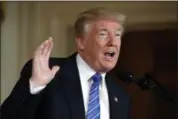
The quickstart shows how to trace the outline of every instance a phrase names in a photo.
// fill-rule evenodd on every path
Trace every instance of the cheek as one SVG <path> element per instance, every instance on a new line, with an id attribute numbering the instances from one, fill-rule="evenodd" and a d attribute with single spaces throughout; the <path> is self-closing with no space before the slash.
<path id="1" fill-rule="evenodd" d="M 96 36 L 95 39 L 94 38 L 91 44 L 91 49 L 95 50 L 93 51 L 95 52 L 99 52 L 102 48 L 102 42 L 98 39 L 97 38 Z"/>
<path id="2" fill-rule="evenodd" d="M 98 53 L 98 56 L 102 56 L 106 48 L 104 47 L 106 47 L 105 44 L 106 43 L 101 43 L 101 42 L 97 44 L 96 45 L 96 51 L 94 51 Z"/>
<path id="3" fill-rule="evenodd" d="M 94 44 L 94 46 L 93 44 L 91 48 L 93 52 L 93 54 L 94 54 L 96 59 L 98 59 L 98 60 L 103 58 L 103 47 L 102 46 L 98 44 Z"/>
<path id="4" fill-rule="evenodd" d="M 117 43 L 117 48 L 120 49 L 121 45 L 121 40 L 117 40 L 116 45 Z"/>
<path id="5" fill-rule="evenodd" d="M 95 43 L 97 48 L 101 50 L 102 50 L 107 46 L 108 40 L 109 39 L 102 39 L 96 38 L 96 42 Z"/>

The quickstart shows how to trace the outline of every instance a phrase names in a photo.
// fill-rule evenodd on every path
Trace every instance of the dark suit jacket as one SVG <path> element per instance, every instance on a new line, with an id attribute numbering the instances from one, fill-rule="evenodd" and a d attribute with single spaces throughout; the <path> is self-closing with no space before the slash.
<path id="1" fill-rule="evenodd" d="M 21 74 L 20 79 L 15 86 L 13 90 L 9 96 L 4 102 L 1 108 L 1 119 L 85 119 L 85 115 L 84 108 L 82 92 L 79 77 L 79 73 L 77 68 L 76 59 L 76 53 L 68 58 L 50 58 L 49 65 L 51 67 L 55 65 L 60 65 L 60 70 L 56 74 L 55 78 L 49 83 L 45 89 L 38 94 L 32 96 L 29 91 L 29 79 L 31 76 L 32 64 L 32 60 L 26 63 L 26 64 L 22 70 Z M 123 89 L 115 84 L 107 75 L 106 77 L 106 83 L 108 91 L 109 98 L 110 112 L 110 119 L 128 119 L 130 115 L 129 112 L 130 108 L 130 101 L 129 96 L 125 93 Z M 115 97 L 117 97 L 118 101 L 115 100 Z"/>

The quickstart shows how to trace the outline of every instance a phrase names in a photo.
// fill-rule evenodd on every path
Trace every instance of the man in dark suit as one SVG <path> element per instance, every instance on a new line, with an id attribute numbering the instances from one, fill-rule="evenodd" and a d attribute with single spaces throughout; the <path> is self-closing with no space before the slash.
<path id="1" fill-rule="evenodd" d="M 17 83 L 9 97 L 4 102 L 1 109 L 1 118 L 4 119 L 128 119 L 130 116 L 129 111 L 130 101 L 129 96 L 125 93 L 123 89 L 114 83 L 107 73 L 114 68 L 117 62 L 120 50 L 121 38 L 123 31 L 124 16 L 120 14 L 101 8 L 93 8 L 80 14 L 74 26 L 75 28 L 75 36 L 77 47 L 77 52 L 67 58 L 50 58 L 50 54 L 53 46 L 53 40 L 50 38 L 40 45 L 36 50 L 34 54 L 34 58 L 28 62 L 26 64 L 22 70 L 20 79 Z"/>

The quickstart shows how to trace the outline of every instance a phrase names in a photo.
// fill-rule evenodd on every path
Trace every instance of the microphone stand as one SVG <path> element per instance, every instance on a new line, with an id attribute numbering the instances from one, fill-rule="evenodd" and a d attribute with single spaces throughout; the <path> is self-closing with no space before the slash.
<path id="1" fill-rule="evenodd" d="M 162 85 L 158 83 L 150 74 L 147 73 L 144 75 L 145 76 L 137 79 L 134 79 L 133 74 L 130 72 L 119 72 L 118 75 L 121 80 L 127 83 L 134 83 L 138 85 L 141 89 L 142 90 L 149 90 L 153 91 L 153 92 L 158 94 L 163 97 L 169 102 L 173 103 L 176 107 L 176 104 L 178 107 L 177 100 L 162 86 L 160 86 Z"/>

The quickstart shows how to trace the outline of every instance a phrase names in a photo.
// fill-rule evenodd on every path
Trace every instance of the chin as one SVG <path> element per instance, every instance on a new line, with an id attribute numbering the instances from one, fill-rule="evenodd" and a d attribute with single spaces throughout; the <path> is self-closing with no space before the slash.
<path id="1" fill-rule="evenodd" d="M 103 66 L 104 71 L 107 72 L 111 71 L 115 66 L 115 64 L 111 64 Z"/>

